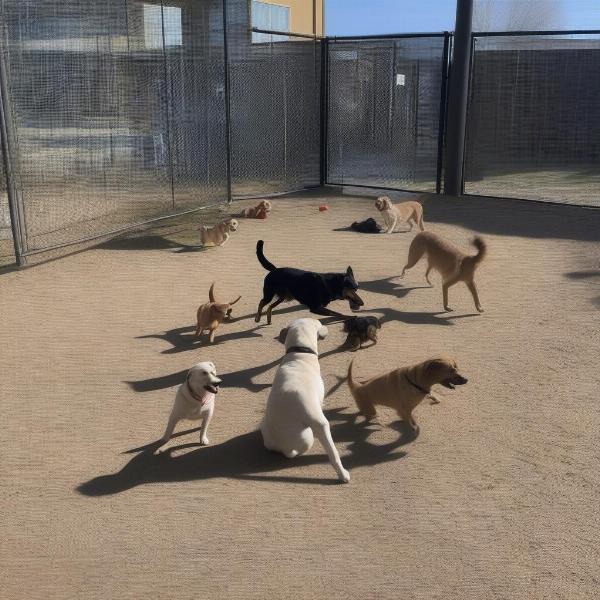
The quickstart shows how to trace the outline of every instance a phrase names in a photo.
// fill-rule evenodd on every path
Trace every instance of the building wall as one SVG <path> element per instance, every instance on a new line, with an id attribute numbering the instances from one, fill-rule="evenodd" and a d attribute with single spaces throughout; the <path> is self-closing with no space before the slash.
<path id="1" fill-rule="evenodd" d="M 315 33 L 320 36 L 323 35 L 323 4 L 324 0 L 316 0 L 316 32 L 314 31 L 313 14 L 313 0 L 260 0 L 266 3 L 289 7 L 291 19 L 290 28 L 291 32 L 309 34 Z"/>

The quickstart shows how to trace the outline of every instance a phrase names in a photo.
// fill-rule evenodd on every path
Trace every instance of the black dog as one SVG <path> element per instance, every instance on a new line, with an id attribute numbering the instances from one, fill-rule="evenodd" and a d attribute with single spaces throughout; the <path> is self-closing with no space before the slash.
<path id="1" fill-rule="evenodd" d="M 346 344 L 351 345 L 351 351 L 355 351 L 362 347 L 362 344 L 370 340 L 375 344 L 377 343 L 377 330 L 381 328 L 380 320 L 373 316 L 368 316 L 364 317 L 354 317 L 344 322 L 344 331 L 348 333 Z"/>
<path id="2" fill-rule="evenodd" d="M 325 307 L 332 301 L 344 299 L 348 300 L 351 309 L 356 310 L 365 303 L 356 292 L 358 285 L 354 278 L 351 266 L 345 273 L 318 273 L 292 268 L 277 268 L 265 258 L 263 251 L 264 241 L 258 240 L 256 248 L 256 253 L 259 261 L 266 270 L 270 271 L 264 279 L 263 297 L 259 304 L 255 319 L 256 323 L 260 321 L 264 307 L 272 301 L 276 295 L 277 299 L 267 308 L 267 323 L 271 324 L 271 316 L 273 308 L 285 301 L 295 300 L 308 307 L 311 312 L 320 315 L 346 317 Z"/>
<path id="3" fill-rule="evenodd" d="M 381 233 L 382 229 L 373 218 L 369 218 L 360 222 L 353 222 L 351 226 L 350 226 L 352 230 L 362 233 Z"/>

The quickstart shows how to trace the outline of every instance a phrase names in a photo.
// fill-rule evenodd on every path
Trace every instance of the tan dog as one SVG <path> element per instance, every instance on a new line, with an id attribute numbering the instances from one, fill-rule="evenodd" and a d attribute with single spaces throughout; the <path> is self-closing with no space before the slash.
<path id="1" fill-rule="evenodd" d="M 396 411 L 399 417 L 409 425 L 414 432 L 418 431 L 418 427 L 412 415 L 413 411 L 422 400 L 431 394 L 431 387 L 436 384 L 440 384 L 452 390 L 457 385 L 466 384 L 468 380 L 459 374 L 456 363 L 453 359 L 445 356 L 440 356 L 411 366 L 399 368 L 384 374 L 373 377 L 363 382 L 358 382 L 353 379 L 353 361 L 349 364 L 348 373 L 348 385 L 360 412 L 368 421 L 376 416 L 375 404 L 386 406 Z"/>
<path id="2" fill-rule="evenodd" d="M 218 328 L 222 321 L 231 317 L 232 309 L 231 307 L 241 299 L 241 296 L 229 303 L 220 303 L 215 300 L 214 291 L 215 282 L 212 282 L 209 292 L 209 302 L 202 305 L 198 308 L 197 315 L 197 325 L 195 335 L 198 338 L 207 328 L 209 331 L 209 339 L 210 343 L 214 343 L 216 329 Z"/>
<path id="3" fill-rule="evenodd" d="M 221 246 L 226 243 L 230 236 L 230 232 L 235 232 L 238 227 L 238 223 L 236 219 L 230 218 L 212 227 L 200 226 L 198 228 L 200 232 L 201 241 L 203 246 L 213 245 L 214 246 Z"/>
<path id="4" fill-rule="evenodd" d="M 266 219 L 269 214 L 270 214 L 272 207 L 271 203 L 267 200 L 263 200 L 256 206 L 247 208 L 242 211 L 241 216 L 245 218 L 262 219 Z"/>
<path id="5" fill-rule="evenodd" d="M 375 202 L 375 206 L 382 215 L 387 229 L 386 233 L 392 233 L 398 223 L 406 223 L 410 225 L 410 230 L 412 230 L 414 224 L 418 225 L 421 231 L 424 231 L 423 216 L 423 209 L 421 204 L 416 201 L 409 201 L 393 204 L 388 196 L 381 196 Z"/>
<path id="6" fill-rule="evenodd" d="M 442 275 L 443 287 L 443 302 L 444 310 L 451 311 L 452 309 L 448 307 L 448 288 L 460 281 L 464 281 L 471 293 L 477 310 L 483 313 L 474 279 L 475 270 L 486 254 L 487 247 L 485 241 L 480 237 L 475 237 L 472 242 L 478 251 L 476 255 L 470 255 L 432 232 L 421 232 L 415 236 L 410 245 L 407 262 L 400 277 L 403 277 L 406 270 L 413 267 L 421 258 L 426 253 L 428 264 L 425 276 L 428 283 L 432 286 L 429 276 L 431 269 L 435 269 Z"/>

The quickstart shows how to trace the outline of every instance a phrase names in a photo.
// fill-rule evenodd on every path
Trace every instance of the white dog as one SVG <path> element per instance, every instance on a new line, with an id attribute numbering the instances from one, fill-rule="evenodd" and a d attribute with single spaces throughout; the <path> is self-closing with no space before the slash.
<path id="1" fill-rule="evenodd" d="M 350 474 L 344 469 L 331 435 L 329 424 L 322 410 L 324 395 L 324 384 L 321 377 L 318 357 L 317 340 L 325 338 L 328 329 L 317 320 L 309 318 L 303 318 L 292 321 L 280 334 L 280 341 L 284 342 L 286 351 L 276 374 L 271 391 L 267 400 L 266 412 L 260 427 L 266 449 L 280 452 L 290 459 L 311 449 L 316 435 L 328 455 L 331 463 L 341 481 L 346 482 L 350 481 Z"/>
<path id="2" fill-rule="evenodd" d="M 206 446 L 209 442 L 206 432 L 214 411 L 215 396 L 218 392 L 218 387 L 221 381 L 216 375 L 215 365 L 211 362 L 200 362 L 193 366 L 188 372 L 185 382 L 178 388 L 173 406 L 166 429 L 161 441 L 165 443 L 169 440 L 178 422 L 183 419 L 195 420 L 202 419 L 200 435 L 200 443 Z"/>

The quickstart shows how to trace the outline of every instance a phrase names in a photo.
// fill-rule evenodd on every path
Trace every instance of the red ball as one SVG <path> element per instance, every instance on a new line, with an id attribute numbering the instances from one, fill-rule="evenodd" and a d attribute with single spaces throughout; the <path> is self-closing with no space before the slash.
<path id="1" fill-rule="evenodd" d="M 319 207 L 319 211 L 322 212 L 329 210 L 327 205 L 320 205 Z"/>

